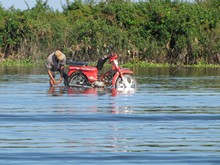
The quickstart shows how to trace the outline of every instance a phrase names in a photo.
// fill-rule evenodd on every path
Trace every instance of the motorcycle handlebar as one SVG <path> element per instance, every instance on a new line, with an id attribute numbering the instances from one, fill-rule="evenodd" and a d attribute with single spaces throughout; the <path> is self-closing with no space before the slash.
<path id="1" fill-rule="evenodd" d="M 108 55 L 108 59 L 111 61 L 116 60 L 114 59 L 118 59 L 118 55 L 116 53 L 112 52 Z"/>

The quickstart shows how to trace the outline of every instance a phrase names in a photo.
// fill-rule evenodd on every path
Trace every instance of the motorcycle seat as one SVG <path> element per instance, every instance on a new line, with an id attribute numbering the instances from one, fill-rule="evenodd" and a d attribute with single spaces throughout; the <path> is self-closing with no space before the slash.
<path id="1" fill-rule="evenodd" d="M 71 61 L 67 61 L 67 65 L 72 66 L 88 66 L 88 62 L 81 62 Z"/>

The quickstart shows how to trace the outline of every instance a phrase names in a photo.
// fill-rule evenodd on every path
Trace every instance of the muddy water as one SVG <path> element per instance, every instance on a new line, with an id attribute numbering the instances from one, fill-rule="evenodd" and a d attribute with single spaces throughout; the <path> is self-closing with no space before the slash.
<path id="1" fill-rule="evenodd" d="M 96 164 L 198 164 L 219 164 L 220 158 L 220 69 L 174 68 L 148 68 L 142 69 L 134 68 L 135 76 L 139 85 L 137 91 L 133 92 L 126 91 L 118 93 L 108 89 L 90 89 L 68 88 L 61 86 L 54 88 L 49 88 L 47 76 L 43 68 L 0 68 L 0 164 Z"/>

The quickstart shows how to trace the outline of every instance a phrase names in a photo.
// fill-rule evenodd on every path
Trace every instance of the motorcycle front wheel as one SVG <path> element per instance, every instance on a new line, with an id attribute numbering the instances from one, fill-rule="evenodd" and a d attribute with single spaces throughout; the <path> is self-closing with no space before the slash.
<path id="1" fill-rule="evenodd" d="M 77 87 L 90 86 L 90 85 L 87 78 L 84 74 L 78 73 L 73 73 L 68 79 L 68 86 Z"/>
<path id="2" fill-rule="evenodd" d="M 135 78 L 130 75 L 123 75 L 123 79 L 120 77 L 119 76 L 117 80 L 116 81 L 115 88 L 118 90 L 124 90 L 126 89 L 131 90 L 135 90 L 137 87 L 137 83 L 135 79 Z"/>

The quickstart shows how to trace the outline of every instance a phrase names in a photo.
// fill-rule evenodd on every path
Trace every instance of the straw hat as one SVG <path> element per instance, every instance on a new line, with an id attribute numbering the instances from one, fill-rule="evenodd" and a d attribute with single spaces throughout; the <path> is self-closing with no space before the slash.
<path id="1" fill-rule="evenodd" d="M 57 50 L 55 53 L 55 55 L 59 61 L 63 60 L 65 56 L 61 51 Z"/>

